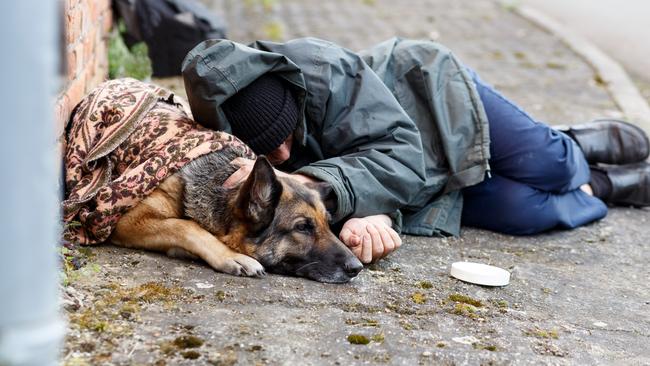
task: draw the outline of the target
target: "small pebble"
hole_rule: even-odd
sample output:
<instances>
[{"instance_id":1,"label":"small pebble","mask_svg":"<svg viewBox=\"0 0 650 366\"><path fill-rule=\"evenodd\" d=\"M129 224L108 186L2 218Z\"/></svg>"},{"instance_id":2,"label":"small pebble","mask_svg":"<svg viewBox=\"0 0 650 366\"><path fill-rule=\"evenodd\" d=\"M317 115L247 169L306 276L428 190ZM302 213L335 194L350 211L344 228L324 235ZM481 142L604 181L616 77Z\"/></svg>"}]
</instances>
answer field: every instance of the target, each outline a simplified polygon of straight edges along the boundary
<instances>
[{"instance_id":1,"label":"small pebble","mask_svg":"<svg viewBox=\"0 0 650 366\"><path fill-rule=\"evenodd\" d=\"M467 344L469 345L474 343L478 343L479 341L478 339L472 336L465 336L463 337L456 337L452 338L453 341L459 343L463 344Z\"/></svg>"},{"instance_id":2,"label":"small pebble","mask_svg":"<svg viewBox=\"0 0 650 366\"><path fill-rule=\"evenodd\" d=\"M431 352L427 351L426 351L422 353L422 356L425 357L429 357L433 354Z\"/></svg>"}]
</instances>

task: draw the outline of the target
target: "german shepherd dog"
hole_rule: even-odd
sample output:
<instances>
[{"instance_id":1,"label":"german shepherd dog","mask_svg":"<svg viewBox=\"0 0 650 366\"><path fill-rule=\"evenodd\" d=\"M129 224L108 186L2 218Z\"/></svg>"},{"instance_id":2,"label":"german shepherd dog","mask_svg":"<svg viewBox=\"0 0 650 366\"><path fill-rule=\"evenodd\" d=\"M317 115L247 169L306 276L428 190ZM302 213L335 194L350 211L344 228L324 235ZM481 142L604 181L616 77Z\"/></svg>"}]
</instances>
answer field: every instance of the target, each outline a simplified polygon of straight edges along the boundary
<instances>
[{"instance_id":1,"label":"german shepherd dog","mask_svg":"<svg viewBox=\"0 0 650 366\"><path fill-rule=\"evenodd\" d=\"M110 239L115 245L164 252L171 256L200 258L216 270L234 275L263 276L266 272L298 276L329 283L345 283L358 274L363 265L329 228L327 211L322 201L330 188L326 183L306 185L276 175L270 163L263 157L258 158L248 179L234 188L221 187L225 180L238 169L228 162L237 157L227 149L202 156L184 166L180 171L164 180L149 196L121 217Z\"/></svg>"}]
</instances>

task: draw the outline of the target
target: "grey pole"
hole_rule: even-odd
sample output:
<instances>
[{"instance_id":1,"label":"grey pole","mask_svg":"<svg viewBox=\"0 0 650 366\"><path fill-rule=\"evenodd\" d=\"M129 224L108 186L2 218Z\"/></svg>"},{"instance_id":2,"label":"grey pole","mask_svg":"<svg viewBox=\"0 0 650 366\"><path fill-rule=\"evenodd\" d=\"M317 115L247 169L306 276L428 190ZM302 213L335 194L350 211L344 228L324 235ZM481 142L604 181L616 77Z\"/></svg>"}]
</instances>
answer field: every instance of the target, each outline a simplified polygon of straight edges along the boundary
<instances>
[{"instance_id":1,"label":"grey pole","mask_svg":"<svg viewBox=\"0 0 650 366\"><path fill-rule=\"evenodd\" d=\"M0 110L2 114L0 122L0 299L0 365L55 365L65 328L59 316L57 287L59 279L56 254L58 213L57 180L58 157L55 153L54 118L53 106L58 84L59 53L58 0L22 0L18 1L0 1Z\"/></svg>"}]
</instances>

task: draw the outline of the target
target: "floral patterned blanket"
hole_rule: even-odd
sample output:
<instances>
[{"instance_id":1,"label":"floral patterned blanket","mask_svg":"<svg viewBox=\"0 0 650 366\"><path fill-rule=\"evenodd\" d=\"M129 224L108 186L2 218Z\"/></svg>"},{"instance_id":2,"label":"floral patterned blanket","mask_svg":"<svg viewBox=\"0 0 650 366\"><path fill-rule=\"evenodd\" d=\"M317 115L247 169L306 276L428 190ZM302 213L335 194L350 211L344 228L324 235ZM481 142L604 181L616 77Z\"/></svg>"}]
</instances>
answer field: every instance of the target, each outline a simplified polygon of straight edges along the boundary
<instances>
[{"instance_id":1,"label":"floral patterned blanket","mask_svg":"<svg viewBox=\"0 0 650 366\"><path fill-rule=\"evenodd\" d=\"M254 158L253 152L237 138L227 133L206 129L194 121L178 99L168 90L132 79L120 79L104 82L83 99L75 109L67 135L65 158L66 197L62 203L64 224L64 240L81 244L93 244L105 241L110 235L122 214L137 204L150 193L166 178L194 159L208 153L225 149L237 149L240 156Z\"/></svg>"}]
</instances>

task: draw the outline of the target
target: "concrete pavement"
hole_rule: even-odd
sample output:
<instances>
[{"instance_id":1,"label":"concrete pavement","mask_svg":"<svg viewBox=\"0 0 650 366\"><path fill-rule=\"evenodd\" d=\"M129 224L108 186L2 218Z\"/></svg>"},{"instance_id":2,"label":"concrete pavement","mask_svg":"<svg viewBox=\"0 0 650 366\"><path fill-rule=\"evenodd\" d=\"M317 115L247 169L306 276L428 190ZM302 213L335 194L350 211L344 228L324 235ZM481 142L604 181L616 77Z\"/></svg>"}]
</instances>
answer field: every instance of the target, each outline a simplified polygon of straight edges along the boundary
<instances>
[{"instance_id":1,"label":"concrete pavement","mask_svg":"<svg viewBox=\"0 0 650 366\"><path fill-rule=\"evenodd\" d=\"M302 364L317 365L396 364L402 365L617 364L650 364L650 267L649 210L616 208L601 222L571 231L558 231L531 237L514 237L465 228L461 238L404 237L404 246L387 259L365 269L354 281L345 285L325 285L306 280L272 275L261 279L237 278L217 273L204 265L108 246L98 246L85 256L88 263L65 290L70 331L64 350L65 364L167 365ZM407 3L384 0L346 1L300 0L260 1L216 0L209 4L229 20L231 38L245 43L261 37L283 39L311 35L330 39L357 50L394 35L434 38L449 46L471 67L543 122L573 122L621 114L588 65L561 42L491 0L414 0ZM512 284L501 289L464 284L448 276L448 266L459 259L494 264L512 271Z\"/></svg>"},{"instance_id":2,"label":"concrete pavement","mask_svg":"<svg viewBox=\"0 0 650 366\"><path fill-rule=\"evenodd\" d=\"M650 28L649 24L650 14L650 2L643 0L574 0L570 1L554 0L519 0L521 4L530 5L569 26L574 30L591 41L623 65L634 77L650 81Z\"/></svg>"},{"instance_id":3,"label":"concrete pavement","mask_svg":"<svg viewBox=\"0 0 650 366\"><path fill-rule=\"evenodd\" d=\"M650 46L638 41L650 32L645 26L645 16L641 17L637 14L645 14L648 6L640 2L628 1L638 13L625 21L624 16L630 13L630 8L618 9L613 2L606 0L599 0L589 4L580 1L560 4L554 1L541 3L534 1L530 2L550 11L550 15L534 7L517 2L513 8L518 14L558 37L570 48L592 66L600 82L604 84L626 120L633 122L650 134L650 78L646 72L630 76L623 66L637 70L644 68L647 57L639 57L650 53ZM627 47L631 39L640 44L634 48ZM604 25L624 23L624 26L608 27ZM608 8L613 16L607 19L605 12ZM597 44L603 44L605 48L601 49ZM618 39L618 43L614 43L613 39ZM616 29L608 34L611 28ZM604 38L610 40L605 43ZM615 59L622 60L622 64Z\"/></svg>"}]
</instances>

